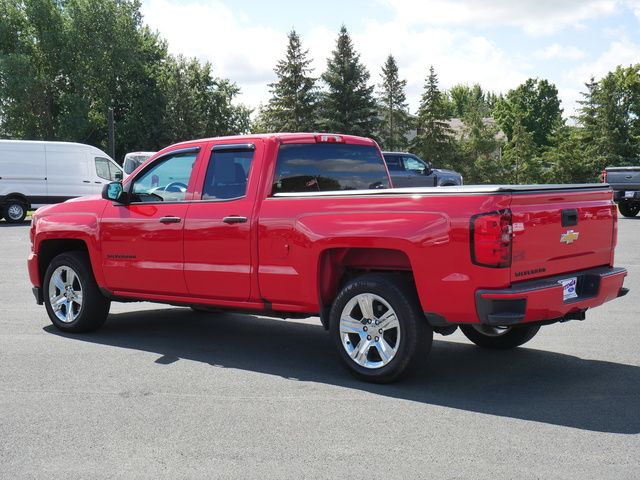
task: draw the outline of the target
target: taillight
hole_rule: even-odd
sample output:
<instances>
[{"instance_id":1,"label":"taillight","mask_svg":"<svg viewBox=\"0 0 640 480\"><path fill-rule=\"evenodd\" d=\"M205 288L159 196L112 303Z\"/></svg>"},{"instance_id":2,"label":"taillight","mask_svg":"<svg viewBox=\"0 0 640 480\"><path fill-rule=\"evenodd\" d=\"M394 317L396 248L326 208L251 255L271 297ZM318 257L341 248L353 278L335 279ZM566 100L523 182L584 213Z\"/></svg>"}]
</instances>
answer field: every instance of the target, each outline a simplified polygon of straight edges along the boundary
<instances>
[{"instance_id":1,"label":"taillight","mask_svg":"<svg viewBox=\"0 0 640 480\"><path fill-rule=\"evenodd\" d=\"M471 243L471 258L473 263L477 265L496 268L502 268L511 266L512 235L511 212L507 209L505 210L497 211L475 215L471 219L470 229Z\"/></svg>"},{"instance_id":2,"label":"taillight","mask_svg":"<svg viewBox=\"0 0 640 480\"><path fill-rule=\"evenodd\" d=\"M600 177L600 179L602 183L606 183L607 181L607 172L606 170L602 170Z\"/></svg>"},{"instance_id":3,"label":"taillight","mask_svg":"<svg viewBox=\"0 0 640 480\"><path fill-rule=\"evenodd\" d=\"M338 135L333 135L319 134L321 135L316 135L316 142L319 143L344 143L344 138Z\"/></svg>"}]
</instances>

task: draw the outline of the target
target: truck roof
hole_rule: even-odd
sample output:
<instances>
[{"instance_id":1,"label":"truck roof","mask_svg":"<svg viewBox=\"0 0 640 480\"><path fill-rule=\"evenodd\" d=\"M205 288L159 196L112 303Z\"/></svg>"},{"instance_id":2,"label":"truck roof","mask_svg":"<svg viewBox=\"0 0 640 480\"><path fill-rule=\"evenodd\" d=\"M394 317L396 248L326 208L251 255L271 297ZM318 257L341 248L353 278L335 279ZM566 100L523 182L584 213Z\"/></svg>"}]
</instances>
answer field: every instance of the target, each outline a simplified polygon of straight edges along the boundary
<instances>
[{"instance_id":1,"label":"truck roof","mask_svg":"<svg viewBox=\"0 0 640 480\"><path fill-rule=\"evenodd\" d=\"M253 134L226 136L197 139L181 142L173 145L186 146L195 143L199 143L211 141L221 141L236 140L244 142L253 139L258 139L275 140L284 143L316 143L316 137L321 135L341 137L346 144L376 145L375 141L369 138L350 135L338 134L321 132L311 133L283 133L275 133Z\"/></svg>"}]
</instances>

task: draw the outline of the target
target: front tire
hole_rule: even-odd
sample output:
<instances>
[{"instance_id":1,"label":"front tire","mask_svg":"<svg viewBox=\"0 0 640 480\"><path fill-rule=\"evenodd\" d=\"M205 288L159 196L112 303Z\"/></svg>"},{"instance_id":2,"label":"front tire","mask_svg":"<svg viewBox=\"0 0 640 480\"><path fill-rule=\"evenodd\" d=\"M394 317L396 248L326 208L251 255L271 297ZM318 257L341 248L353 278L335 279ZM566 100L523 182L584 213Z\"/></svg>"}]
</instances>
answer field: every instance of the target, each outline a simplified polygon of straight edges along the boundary
<instances>
[{"instance_id":1,"label":"front tire","mask_svg":"<svg viewBox=\"0 0 640 480\"><path fill-rule=\"evenodd\" d=\"M92 272L88 256L86 253L74 251L60 254L53 259L46 270L43 286L43 294L45 306L50 319L57 328L66 332L85 332L98 329L105 321L108 315L110 307L110 301L101 294Z\"/></svg>"},{"instance_id":2,"label":"front tire","mask_svg":"<svg viewBox=\"0 0 640 480\"><path fill-rule=\"evenodd\" d=\"M618 204L619 212L625 217L630 217L628 218L635 217L640 211L640 202L636 202L620 201Z\"/></svg>"},{"instance_id":3,"label":"front tire","mask_svg":"<svg viewBox=\"0 0 640 480\"><path fill-rule=\"evenodd\" d=\"M514 348L524 344L532 339L540 329L540 325L536 324L505 327L495 327L479 324L461 325L460 328L464 335L475 344L481 347L491 349L505 350Z\"/></svg>"},{"instance_id":4,"label":"front tire","mask_svg":"<svg viewBox=\"0 0 640 480\"><path fill-rule=\"evenodd\" d=\"M416 368L427 356L432 344L433 332L421 311L416 294L397 275L365 274L347 283L335 299L330 314L330 333L343 363L356 378L373 383L389 383Z\"/></svg>"},{"instance_id":5,"label":"front tire","mask_svg":"<svg viewBox=\"0 0 640 480\"><path fill-rule=\"evenodd\" d=\"M27 213L27 206L22 200L13 198L6 201L3 214L4 217L8 223L22 223L26 217Z\"/></svg>"}]
</instances>

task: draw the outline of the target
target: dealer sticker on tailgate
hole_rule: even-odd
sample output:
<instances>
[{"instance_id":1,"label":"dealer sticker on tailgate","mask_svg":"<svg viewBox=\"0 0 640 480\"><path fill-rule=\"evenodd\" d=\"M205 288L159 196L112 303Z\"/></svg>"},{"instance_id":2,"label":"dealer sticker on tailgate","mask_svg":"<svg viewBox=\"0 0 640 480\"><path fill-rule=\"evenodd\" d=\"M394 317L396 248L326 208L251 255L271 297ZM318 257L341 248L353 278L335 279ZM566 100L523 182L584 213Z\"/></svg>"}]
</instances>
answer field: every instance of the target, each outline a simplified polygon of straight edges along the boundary
<instances>
[{"instance_id":1,"label":"dealer sticker on tailgate","mask_svg":"<svg viewBox=\"0 0 640 480\"><path fill-rule=\"evenodd\" d=\"M577 277L572 277L558 281L563 287L563 300L566 301L570 299L578 297L577 292Z\"/></svg>"}]
</instances>

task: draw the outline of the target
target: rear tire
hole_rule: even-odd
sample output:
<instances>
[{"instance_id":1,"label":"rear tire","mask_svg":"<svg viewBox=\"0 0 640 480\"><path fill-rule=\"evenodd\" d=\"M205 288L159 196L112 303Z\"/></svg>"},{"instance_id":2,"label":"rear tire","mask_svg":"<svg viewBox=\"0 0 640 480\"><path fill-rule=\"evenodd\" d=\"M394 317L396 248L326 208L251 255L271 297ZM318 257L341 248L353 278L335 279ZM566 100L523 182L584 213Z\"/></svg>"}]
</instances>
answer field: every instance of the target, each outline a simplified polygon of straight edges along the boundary
<instances>
[{"instance_id":1,"label":"rear tire","mask_svg":"<svg viewBox=\"0 0 640 480\"><path fill-rule=\"evenodd\" d=\"M375 383L389 383L408 373L425 360L432 344L433 332L422 313L416 294L401 277L395 275L373 274L366 274L349 281L336 297L330 312L330 334L341 359L350 372L358 379Z\"/></svg>"},{"instance_id":2,"label":"rear tire","mask_svg":"<svg viewBox=\"0 0 640 480\"><path fill-rule=\"evenodd\" d=\"M481 347L490 349L505 350L514 348L524 344L529 341L536 335L540 328L539 324L521 325L510 327L493 327L486 325L474 324L472 325L461 325L460 328L464 335L475 344Z\"/></svg>"},{"instance_id":3,"label":"rear tire","mask_svg":"<svg viewBox=\"0 0 640 480\"><path fill-rule=\"evenodd\" d=\"M8 223L22 223L26 217L27 213L27 207L26 203L21 200L16 198L12 198L5 202L5 206L3 212L4 217Z\"/></svg>"},{"instance_id":4,"label":"rear tire","mask_svg":"<svg viewBox=\"0 0 640 480\"><path fill-rule=\"evenodd\" d=\"M98 329L106 321L110 307L110 301L102 295L93 275L87 253L76 251L61 253L53 259L46 270L43 285L43 297L45 306L50 319L57 328L66 332L85 332Z\"/></svg>"},{"instance_id":5,"label":"rear tire","mask_svg":"<svg viewBox=\"0 0 640 480\"><path fill-rule=\"evenodd\" d=\"M640 202L636 202L620 201L618 204L619 212L625 217L630 217L628 218L635 217L640 211Z\"/></svg>"}]
</instances>

